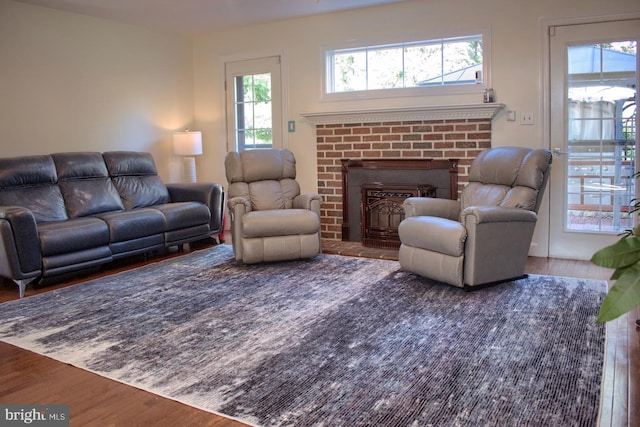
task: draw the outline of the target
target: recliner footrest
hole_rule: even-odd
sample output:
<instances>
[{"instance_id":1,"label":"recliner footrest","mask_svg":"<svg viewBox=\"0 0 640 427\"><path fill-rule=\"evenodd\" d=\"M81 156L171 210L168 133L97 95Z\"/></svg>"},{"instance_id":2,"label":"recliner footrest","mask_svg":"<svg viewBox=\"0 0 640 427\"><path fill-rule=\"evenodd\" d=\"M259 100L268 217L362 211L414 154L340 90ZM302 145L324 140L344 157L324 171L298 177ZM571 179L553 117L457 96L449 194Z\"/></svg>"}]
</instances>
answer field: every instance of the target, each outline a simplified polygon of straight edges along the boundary
<instances>
[{"instance_id":1,"label":"recliner footrest","mask_svg":"<svg viewBox=\"0 0 640 427\"><path fill-rule=\"evenodd\" d=\"M312 234L318 233L320 222L318 215L311 211L304 209L284 209L280 210L273 210L255 211L247 213L243 218L243 238L255 238L277 236Z\"/></svg>"}]
</instances>

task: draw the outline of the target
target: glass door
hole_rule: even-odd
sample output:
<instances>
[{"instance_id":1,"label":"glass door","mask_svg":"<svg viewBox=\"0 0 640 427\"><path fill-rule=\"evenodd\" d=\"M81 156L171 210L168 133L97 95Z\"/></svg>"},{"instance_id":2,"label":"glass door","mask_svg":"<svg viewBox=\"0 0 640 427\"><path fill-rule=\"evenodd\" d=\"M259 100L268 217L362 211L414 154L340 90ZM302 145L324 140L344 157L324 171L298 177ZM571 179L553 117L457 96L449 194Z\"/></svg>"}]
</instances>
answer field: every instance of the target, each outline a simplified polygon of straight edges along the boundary
<instances>
[{"instance_id":1,"label":"glass door","mask_svg":"<svg viewBox=\"0 0 640 427\"><path fill-rule=\"evenodd\" d=\"M550 141L555 155L550 186L551 197L550 234L550 257L589 259L598 249L615 241L624 230L633 228L635 218L630 213L637 193L635 177L637 154L637 115L636 111L638 72L637 48L640 35L640 20L552 27L550 40L551 108Z\"/></svg>"}]
</instances>

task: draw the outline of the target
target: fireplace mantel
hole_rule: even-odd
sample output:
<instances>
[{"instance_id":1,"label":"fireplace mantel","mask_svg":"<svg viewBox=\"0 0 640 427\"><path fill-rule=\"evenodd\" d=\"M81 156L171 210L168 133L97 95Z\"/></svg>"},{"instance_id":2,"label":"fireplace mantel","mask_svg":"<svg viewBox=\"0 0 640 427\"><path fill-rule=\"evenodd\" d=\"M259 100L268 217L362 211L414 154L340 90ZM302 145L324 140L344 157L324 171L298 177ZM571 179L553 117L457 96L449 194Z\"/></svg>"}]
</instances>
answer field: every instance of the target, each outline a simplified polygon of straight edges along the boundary
<instances>
[{"instance_id":1,"label":"fireplace mantel","mask_svg":"<svg viewBox=\"0 0 640 427\"><path fill-rule=\"evenodd\" d=\"M472 119L493 119L499 111L504 108L506 104L492 103L480 103L478 104L438 105L415 107L353 110L341 111L301 113L301 115L315 125L355 123L389 122L406 121L431 120Z\"/></svg>"}]
</instances>

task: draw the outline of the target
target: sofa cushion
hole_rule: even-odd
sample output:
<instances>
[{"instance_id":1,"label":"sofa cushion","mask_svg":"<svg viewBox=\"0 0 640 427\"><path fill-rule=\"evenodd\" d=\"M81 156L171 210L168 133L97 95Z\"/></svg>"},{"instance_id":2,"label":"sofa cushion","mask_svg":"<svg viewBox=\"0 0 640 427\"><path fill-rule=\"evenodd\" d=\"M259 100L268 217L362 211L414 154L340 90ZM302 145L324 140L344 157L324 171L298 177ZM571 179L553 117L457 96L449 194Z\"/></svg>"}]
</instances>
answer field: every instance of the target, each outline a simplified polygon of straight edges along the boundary
<instances>
[{"instance_id":1,"label":"sofa cushion","mask_svg":"<svg viewBox=\"0 0 640 427\"><path fill-rule=\"evenodd\" d=\"M124 206L114 186L109 178L97 178L93 179L86 179L60 182L60 187L65 203L67 213L70 218L80 217L92 215L100 213L123 210Z\"/></svg>"},{"instance_id":2,"label":"sofa cushion","mask_svg":"<svg viewBox=\"0 0 640 427\"><path fill-rule=\"evenodd\" d=\"M141 176L139 177L117 177L113 178L113 183L116 188L125 207L127 210L145 207L149 207L170 202L168 191L159 176Z\"/></svg>"},{"instance_id":3,"label":"sofa cushion","mask_svg":"<svg viewBox=\"0 0 640 427\"><path fill-rule=\"evenodd\" d=\"M109 173L126 209L132 209L157 205L171 202L168 190L158 175L153 158L150 153L138 152L117 151L102 153Z\"/></svg>"},{"instance_id":4,"label":"sofa cushion","mask_svg":"<svg viewBox=\"0 0 640 427\"><path fill-rule=\"evenodd\" d=\"M109 241L109 230L107 225L102 219L88 217L76 218L63 221L47 222L39 225L38 230L42 254L43 256L47 256L75 252L91 248L108 245Z\"/></svg>"},{"instance_id":5,"label":"sofa cushion","mask_svg":"<svg viewBox=\"0 0 640 427\"><path fill-rule=\"evenodd\" d=\"M20 206L30 210L33 214L37 222L67 220L63 197L57 185L57 176L55 166L51 156L24 156L11 158L0 158L0 205L9 206Z\"/></svg>"},{"instance_id":6,"label":"sofa cushion","mask_svg":"<svg viewBox=\"0 0 640 427\"><path fill-rule=\"evenodd\" d=\"M66 212L62 195L58 186L52 185L43 185L45 186L21 187L4 190L0 190L0 205L7 206L20 206L26 208L32 212L37 223L64 220L68 218Z\"/></svg>"},{"instance_id":7,"label":"sofa cushion","mask_svg":"<svg viewBox=\"0 0 640 427\"><path fill-rule=\"evenodd\" d=\"M27 156L8 158L0 158L0 188L4 189L12 187L29 186L48 184L53 184L57 182L57 176L55 166L51 156L45 155L39 155L37 156Z\"/></svg>"},{"instance_id":8,"label":"sofa cushion","mask_svg":"<svg viewBox=\"0 0 640 427\"><path fill-rule=\"evenodd\" d=\"M196 202L175 202L171 203L153 206L153 208L159 210L165 216L165 231L171 231L184 228L184 229L205 224L208 226L211 214L209 209L206 205Z\"/></svg>"},{"instance_id":9,"label":"sofa cushion","mask_svg":"<svg viewBox=\"0 0 640 427\"><path fill-rule=\"evenodd\" d=\"M70 152L66 153L56 153L51 155L55 165L58 178L59 181L82 178L89 178L108 177L107 168L101 153L95 152Z\"/></svg>"},{"instance_id":10,"label":"sofa cushion","mask_svg":"<svg viewBox=\"0 0 640 427\"><path fill-rule=\"evenodd\" d=\"M157 175L157 170L152 155L146 152L120 151L104 152L102 155L106 165L109 175L113 177L120 176L134 176Z\"/></svg>"},{"instance_id":11,"label":"sofa cushion","mask_svg":"<svg viewBox=\"0 0 640 427\"><path fill-rule=\"evenodd\" d=\"M165 219L163 214L155 209L147 208L133 210L104 213L96 216L107 223L109 230L111 243L124 241L157 234L162 234L165 229Z\"/></svg>"},{"instance_id":12,"label":"sofa cushion","mask_svg":"<svg viewBox=\"0 0 640 427\"><path fill-rule=\"evenodd\" d=\"M57 153L52 155L56 168L60 190L64 199L67 215L71 218L86 216L104 212L123 210L124 208L119 196L108 175L104 159L100 153L92 152L78 152L76 153Z\"/></svg>"}]
</instances>

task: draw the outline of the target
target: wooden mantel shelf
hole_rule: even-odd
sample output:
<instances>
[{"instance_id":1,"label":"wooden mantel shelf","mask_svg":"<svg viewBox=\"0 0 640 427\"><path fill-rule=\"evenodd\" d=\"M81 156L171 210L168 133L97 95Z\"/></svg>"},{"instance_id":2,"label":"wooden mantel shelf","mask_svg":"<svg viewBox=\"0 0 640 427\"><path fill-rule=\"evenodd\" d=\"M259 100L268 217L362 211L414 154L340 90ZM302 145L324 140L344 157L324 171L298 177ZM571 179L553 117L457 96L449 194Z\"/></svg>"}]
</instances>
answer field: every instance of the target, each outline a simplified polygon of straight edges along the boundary
<instances>
[{"instance_id":1,"label":"wooden mantel shelf","mask_svg":"<svg viewBox=\"0 0 640 427\"><path fill-rule=\"evenodd\" d=\"M458 119L493 119L500 110L504 108L506 104L492 103L481 103L477 104L438 105L415 107L372 109L341 111L303 113L299 114L315 125L357 123L412 121Z\"/></svg>"}]
</instances>

